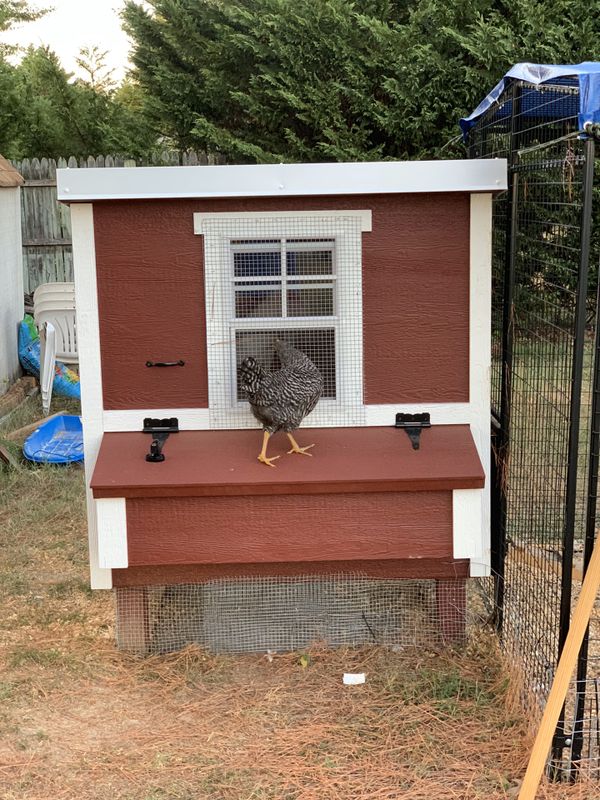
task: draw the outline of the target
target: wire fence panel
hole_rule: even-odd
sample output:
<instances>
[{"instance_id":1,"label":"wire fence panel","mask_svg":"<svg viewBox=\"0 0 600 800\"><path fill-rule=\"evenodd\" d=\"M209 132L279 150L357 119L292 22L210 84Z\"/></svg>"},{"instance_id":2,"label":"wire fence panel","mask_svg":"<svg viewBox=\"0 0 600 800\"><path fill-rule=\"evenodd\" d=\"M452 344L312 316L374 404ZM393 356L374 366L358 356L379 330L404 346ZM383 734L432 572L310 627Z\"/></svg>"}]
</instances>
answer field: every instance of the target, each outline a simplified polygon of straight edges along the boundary
<instances>
[{"instance_id":1,"label":"wire fence panel","mask_svg":"<svg viewBox=\"0 0 600 800\"><path fill-rule=\"evenodd\" d=\"M468 153L473 158L506 157L509 163L509 189L494 199L493 264L493 320L492 409L496 474L493 523L496 614L506 649L522 674L524 692L539 710L545 704L569 626L571 609L579 589L587 550L590 554L595 532L595 510L587 503L597 484L597 463L593 481L589 471L597 434L592 435L592 413L600 203L594 203L594 140L578 128L579 88L576 79L565 78L539 87L515 80L469 132ZM551 764L553 776L572 776L579 770L599 775L600 741L596 683L600 680L600 650L595 633L580 658L578 676L555 735Z\"/></svg>"}]
</instances>

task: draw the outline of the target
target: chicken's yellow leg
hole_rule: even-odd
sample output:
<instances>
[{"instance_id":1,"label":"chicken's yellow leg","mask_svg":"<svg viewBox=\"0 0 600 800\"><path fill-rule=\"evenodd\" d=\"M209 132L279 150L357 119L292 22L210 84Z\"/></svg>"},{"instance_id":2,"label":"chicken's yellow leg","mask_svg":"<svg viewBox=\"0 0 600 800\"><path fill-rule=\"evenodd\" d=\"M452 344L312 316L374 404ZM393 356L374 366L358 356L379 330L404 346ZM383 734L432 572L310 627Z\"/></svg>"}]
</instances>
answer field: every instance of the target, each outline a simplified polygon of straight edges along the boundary
<instances>
[{"instance_id":1,"label":"chicken's yellow leg","mask_svg":"<svg viewBox=\"0 0 600 800\"><path fill-rule=\"evenodd\" d=\"M258 456L258 460L263 463L269 466L273 467L277 466L272 463L272 462L280 457L280 456L269 458L266 455L267 444L270 437L270 433L268 431L264 431L263 442L261 453Z\"/></svg>"},{"instance_id":2,"label":"chicken's yellow leg","mask_svg":"<svg viewBox=\"0 0 600 800\"><path fill-rule=\"evenodd\" d=\"M314 446L314 443L304 447L300 447L294 438L291 433L286 433L292 445L292 449L287 453L290 454L294 453L312 456L312 453L305 452Z\"/></svg>"}]
</instances>

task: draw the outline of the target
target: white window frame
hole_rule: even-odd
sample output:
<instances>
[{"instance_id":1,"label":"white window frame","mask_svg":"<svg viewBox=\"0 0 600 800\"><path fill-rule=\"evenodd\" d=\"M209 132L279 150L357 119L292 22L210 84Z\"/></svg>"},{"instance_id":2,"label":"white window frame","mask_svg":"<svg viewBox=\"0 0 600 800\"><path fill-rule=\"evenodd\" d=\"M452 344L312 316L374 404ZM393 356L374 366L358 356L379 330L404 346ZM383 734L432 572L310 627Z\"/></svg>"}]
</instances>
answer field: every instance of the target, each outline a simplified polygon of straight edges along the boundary
<instances>
[{"instance_id":1,"label":"white window frame","mask_svg":"<svg viewBox=\"0 0 600 800\"><path fill-rule=\"evenodd\" d=\"M204 261L206 308L206 333L209 385L208 390L211 427L257 427L247 403L237 401L236 392L235 330L334 328L336 347L336 399L323 398L303 424L308 427L359 425L365 423L365 408L363 404L362 267L362 233L371 230L371 210L354 211L310 211L300 212L194 213L194 232L204 236ZM235 318L235 298L232 241L245 238L258 240L271 239L333 239L334 257L333 276L323 276L335 283L335 315L330 317L311 317ZM286 283L282 279L282 292Z\"/></svg>"}]
</instances>

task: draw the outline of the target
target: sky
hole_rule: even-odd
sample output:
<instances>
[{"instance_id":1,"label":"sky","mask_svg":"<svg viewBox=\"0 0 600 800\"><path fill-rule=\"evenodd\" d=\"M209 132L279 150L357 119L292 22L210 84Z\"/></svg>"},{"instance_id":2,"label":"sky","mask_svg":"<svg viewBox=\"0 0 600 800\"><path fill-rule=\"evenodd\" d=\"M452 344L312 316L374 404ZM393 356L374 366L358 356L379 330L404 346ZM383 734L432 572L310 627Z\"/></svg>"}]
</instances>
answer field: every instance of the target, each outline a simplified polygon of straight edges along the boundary
<instances>
[{"instance_id":1,"label":"sky","mask_svg":"<svg viewBox=\"0 0 600 800\"><path fill-rule=\"evenodd\" d=\"M97 45L101 50L108 51L106 61L108 66L115 69L113 76L117 81L122 78L127 67L129 45L127 37L121 29L118 13L123 4L123 0L31 0L31 6L38 8L50 7L54 9L37 21L23 24L7 32L0 34L0 41L19 46L38 45L49 45L57 54L66 70L80 75L81 71L74 61L81 47Z\"/></svg>"}]
</instances>

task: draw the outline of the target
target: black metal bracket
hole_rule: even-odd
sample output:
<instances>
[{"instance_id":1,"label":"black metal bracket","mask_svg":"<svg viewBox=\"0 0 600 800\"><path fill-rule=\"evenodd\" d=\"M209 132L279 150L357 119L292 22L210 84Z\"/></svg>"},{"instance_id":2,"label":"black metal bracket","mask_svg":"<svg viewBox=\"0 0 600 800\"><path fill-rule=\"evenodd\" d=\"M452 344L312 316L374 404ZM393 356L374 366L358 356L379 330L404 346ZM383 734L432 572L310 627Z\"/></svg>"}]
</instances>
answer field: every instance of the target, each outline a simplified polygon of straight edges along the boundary
<instances>
[{"instance_id":1,"label":"black metal bracket","mask_svg":"<svg viewBox=\"0 0 600 800\"><path fill-rule=\"evenodd\" d=\"M395 427L406 430L414 450L420 449L420 435L422 429L431 427L430 416L428 412L414 414L402 413L396 413Z\"/></svg>"},{"instance_id":2,"label":"black metal bracket","mask_svg":"<svg viewBox=\"0 0 600 800\"><path fill-rule=\"evenodd\" d=\"M179 366L183 367L185 365L185 361L181 360L170 362L154 362L147 360L146 363L146 367L168 367Z\"/></svg>"},{"instance_id":3,"label":"black metal bracket","mask_svg":"<svg viewBox=\"0 0 600 800\"><path fill-rule=\"evenodd\" d=\"M145 418L143 425L143 432L151 434L153 438L150 447L150 451L146 456L146 461L153 462L161 462L165 460L165 456L162 452L163 447L170 434L179 432L178 422L178 418L166 418L162 419L154 418Z\"/></svg>"}]
</instances>

